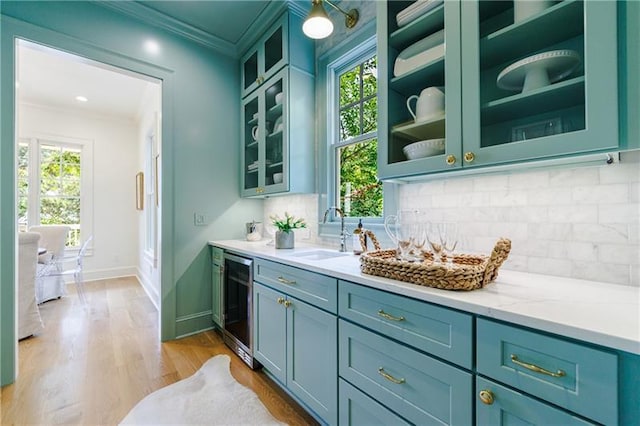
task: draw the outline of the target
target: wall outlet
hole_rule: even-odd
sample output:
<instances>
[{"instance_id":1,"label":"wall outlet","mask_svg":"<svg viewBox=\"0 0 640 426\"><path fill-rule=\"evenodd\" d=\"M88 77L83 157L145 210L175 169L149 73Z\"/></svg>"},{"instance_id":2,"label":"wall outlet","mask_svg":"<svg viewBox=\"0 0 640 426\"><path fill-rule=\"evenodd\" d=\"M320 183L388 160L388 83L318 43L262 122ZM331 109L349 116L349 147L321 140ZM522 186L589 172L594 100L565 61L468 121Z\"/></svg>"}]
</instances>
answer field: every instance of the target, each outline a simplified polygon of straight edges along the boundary
<instances>
[{"instance_id":1,"label":"wall outlet","mask_svg":"<svg viewBox=\"0 0 640 426\"><path fill-rule=\"evenodd\" d=\"M203 213L196 213L198 212L194 213L194 225L197 226L204 226L208 224L208 220L206 215Z\"/></svg>"}]
</instances>

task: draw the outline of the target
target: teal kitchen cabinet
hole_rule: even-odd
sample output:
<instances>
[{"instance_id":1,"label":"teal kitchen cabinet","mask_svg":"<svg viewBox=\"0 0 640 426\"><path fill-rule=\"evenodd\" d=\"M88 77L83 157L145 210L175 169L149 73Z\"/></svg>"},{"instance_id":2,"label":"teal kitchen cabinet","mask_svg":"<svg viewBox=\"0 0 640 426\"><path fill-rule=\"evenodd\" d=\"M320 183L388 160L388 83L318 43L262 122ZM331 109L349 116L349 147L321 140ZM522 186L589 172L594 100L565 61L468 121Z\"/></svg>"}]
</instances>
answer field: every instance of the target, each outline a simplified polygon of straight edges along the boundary
<instances>
[{"instance_id":1,"label":"teal kitchen cabinet","mask_svg":"<svg viewBox=\"0 0 640 426\"><path fill-rule=\"evenodd\" d=\"M381 69L381 91L388 94L386 102L380 102L380 120L379 167L383 178L403 177L460 168L519 162L619 148L618 128L617 33L617 7L615 2L569 0L551 3L549 7L524 16L521 7L524 2L519 1L447 1L406 25L398 27L395 16L412 2L386 2L379 5L378 31ZM445 113L441 132L432 132L435 118L426 122L413 123L405 105L409 95L417 94L427 86L444 86L446 94ZM397 58L404 59L405 49L413 43L431 37L444 28L446 50L442 57L422 65L399 77L390 72ZM408 160L402 149L414 141L446 137L445 150L424 158Z\"/></svg>"},{"instance_id":2,"label":"teal kitchen cabinet","mask_svg":"<svg viewBox=\"0 0 640 426\"><path fill-rule=\"evenodd\" d=\"M242 101L241 120L241 195L246 197L285 193L313 192L315 187L314 174L314 136L313 113L314 107L313 76L294 68L286 66Z\"/></svg>"},{"instance_id":3,"label":"teal kitchen cabinet","mask_svg":"<svg viewBox=\"0 0 640 426\"><path fill-rule=\"evenodd\" d=\"M223 309L222 305L223 297L223 284L222 286L224 267L224 251L223 249L211 246L212 256L212 319L214 323L219 329L223 329L223 314L222 316Z\"/></svg>"},{"instance_id":4,"label":"teal kitchen cabinet","mask_svg":"<svg viewBox=\"0 0 640 426\"><path fill-rule=\"evenodd\" d=\"M336 280L309 272L258 259L256 263L256 273L253 293L254 325L254 356L274 378L278 380L287 390L324 422L337 425L338 408L337 353L337 318L334 311L330 313L291 294L296 293L307 300L324 300L326 292L334 294L329 299L336 299ZM269 278L271 272L277 271L280 265L284 270L276 274L276 285L271 284ZM315 294L314 289L329 287ZM260 274L261 267L266 273Z\"/></svg>"},{"instance_id":5,"label":"teal kitchen cabinet","mask_svg":"<svg viewBox=\"0 0 640 426\"><path fill-rule=\"evenodd\" d=\"M393 425L404 425L409 426L411 424L359 390L342 379L339 379L339 393L340 397L339 414L339 424L344 425L365 425L369 426L376 425L384 426Z\"/></svg>"},{"instance_id":6,"label":"teal kitchen cabinet","mask_svg":"<svg viewBox=\"0 0 640 426\"><path fill-rule=\"evenodd\" d=\"M377 7L378 61L379 79L378 170L381 178L389 178L427 173L449 168L446 162L447 154L456 154L462 151L462 131L461 42L460 14L461 2L457 0L448 0L403 27L398 27L395 15L413 3L409 1L399 1L379 2ZM427 87L438 87L445 92L445 110L443 114L432 115L420 121L414 121L408 110L407 103L410 96L419 95ZM423 158L408 160L402 148L418 141L445 138L445 149ZM410 57L423 48L419 45L425 41L430 48L423 61L419 61L414 68Z\"/></svg>"},{"instance_id":7,"label":"teal kitchen cabinet","mask_svg":"<svg viewBox=\"0 0 640 426\"><path fill-rule=\"evenodd\" d=\"M366 410L380 413L380 419L399 419L391 423L470 425L473 421L473 374L471 370L473 362L473 317L469 314L441 307L425 302L340 280L338 290L339 337L340 413L341 424L367 424ZM342 381L351 386L343 386Z\"/></svg>"},{"instance_id":8,"label":"teal kitchen cabinet","mask_svg":"<svg viewBox=\"0 0 640 426\"><path fill-rule=\"evenodd\" d=\"M558 422L564 414L567 418L567 424L577 424L559 410L543 408L543 404L531 402L531 398L519 396L519 392L511 393L493 382L501 382L516 389L601 424L617 424L619 419L618 380L618 354L521 328L484 319L477 319L477 373L491 380L478 382L478 424L489 422L503 410L516 417L529 418L535 413L544 424Z\"/></svg>"},{"instance_id":9,"label":"teal kitchen cabinet","mask_svg":"<svg viewBox=\"0 0 640 426\"><path fill-rule=\"evenodd\" d=\"M243 56L241 60L241 83L242 97L244 98L267 81L284 66L289 65L310 73L314 73L314 42L302 33L302 18L291 12L285 12L254 44Z\"/></svg>"}]
</instances>

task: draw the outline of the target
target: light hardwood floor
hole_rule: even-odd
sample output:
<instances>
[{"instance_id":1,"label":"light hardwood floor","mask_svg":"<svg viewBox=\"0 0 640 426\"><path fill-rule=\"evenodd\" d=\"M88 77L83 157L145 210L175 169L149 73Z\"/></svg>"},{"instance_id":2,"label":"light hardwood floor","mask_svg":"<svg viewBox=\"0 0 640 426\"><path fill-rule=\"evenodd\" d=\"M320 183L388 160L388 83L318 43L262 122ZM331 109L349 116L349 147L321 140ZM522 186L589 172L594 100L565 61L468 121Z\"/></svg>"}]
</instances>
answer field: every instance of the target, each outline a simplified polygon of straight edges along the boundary
<instances>
[{"instance_id":1,"label":"light hardwood floor","mask_svg":"<svg viewBox=\"0 0 640 426\"><path fill-rule=\"evenodd\" d=\"M314 420L273 383L264 373L251 371L225 346L217 333L210 331L167 343L160 343L159 337L157 312L135 277L90 282L85 285L89 308L84 310L71 287L69 296L39 305L45 328L40 335L19 342L19 374L16 382L1 389L0 423L4 425L17 424L75 424L80 425L117 424L137 402L153 391L187 377L196 372L207 359L218 354L228 354L231 358L231 373L239 382L255 391L264 404L276 418L291 425L315 424Z\"/></svg>"}]
</instances>

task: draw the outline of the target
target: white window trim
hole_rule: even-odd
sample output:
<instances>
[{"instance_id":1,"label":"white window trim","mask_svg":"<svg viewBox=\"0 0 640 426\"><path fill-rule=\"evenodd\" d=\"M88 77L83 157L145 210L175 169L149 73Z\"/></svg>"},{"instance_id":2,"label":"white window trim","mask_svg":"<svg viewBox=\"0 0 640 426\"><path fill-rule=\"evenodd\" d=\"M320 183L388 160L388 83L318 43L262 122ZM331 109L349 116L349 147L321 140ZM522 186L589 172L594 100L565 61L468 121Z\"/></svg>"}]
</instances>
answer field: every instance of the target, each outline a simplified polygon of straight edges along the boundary
<instances>
[{"instance_id":1,"label":"white window trim","mask_svg":"<svg viewBox=\"0 0 640 426\"><path fill-rule=\"evenodd\" d=\"M37 213L40 208L38 195L40 190L39 173L32 173L31 164L40 164L39 149L40 144L47 143L65 146L81 147L81 157L80 208L81 212L80 220L84 236L83 240L94 234L93 216L93 179L94 157L93 153L94 141L90 139L77 138L36 132L25 137L19 137L19 143L29 143L29 193L28 197L29 201L28 221L31 226L40 225L39 218ZM67 249L70 253L78 252L80 247L71 247ZM88 248L87 256L92 255L93 239Z\"/></svg>"},{"instance_id":2,"label":"white window trim","mask_svg":"<svg viewBox=\"0 0 640 426\"><path fill-rule=\"evenodd\" d=\"M318 63L317 110L321 113L318 122L319 160L318 164L319 188L320 195L318 203L319 223L319 236L324 237L337 237L340 233L340 218L332 211L327 219L327 223L323 223L324 213L328 208L332 206L335 199L336 183L335 150L337 146L345 145L340 143L333 146L332 142L339 139L339 130L335 112L333 108L337 105L338 93L339 88L336 81L341 71L347 70L377 53L375 23L370 23L358 34L346 40L319 58ZM398 203L397 184L383 181L383 191L384 197L383 214L382 218L362 218L364 227L373 231L377 234L384 232L384 217L389 214L395 214ZM344 220L350 233L356 226L360 218L351 217ZM345 144L351 144L362 138L368 139L373 132L351 139Z\"/></svg>"}]
</instances>

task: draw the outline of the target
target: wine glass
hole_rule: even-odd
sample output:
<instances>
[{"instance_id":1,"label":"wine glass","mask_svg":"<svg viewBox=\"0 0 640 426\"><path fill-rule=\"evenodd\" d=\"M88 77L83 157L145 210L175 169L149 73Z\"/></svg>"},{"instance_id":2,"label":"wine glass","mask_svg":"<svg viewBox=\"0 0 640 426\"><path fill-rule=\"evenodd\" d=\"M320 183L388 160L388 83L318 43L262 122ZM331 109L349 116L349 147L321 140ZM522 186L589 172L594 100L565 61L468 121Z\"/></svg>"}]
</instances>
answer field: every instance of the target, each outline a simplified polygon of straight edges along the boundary
<instances>
[{"instance_id":1,"label":"wine glass","mask_svg":"<svg viewBox=\"0 0 640 426\"><path fill-rule=\"evenodd\" d=\"M459 237L458 236L458 229L455 223L445 223L440 225L440 240L442 248L446 257L446 263L451 266L453 263L453 252L456 248L458 244Z\"/></svg>"},{"instance_id":2,"label":"wine glass","mask_svg":"<svg viewBox=\"0 0 640 426\"><path fill-rule=\"evenodd\" d=\"M440 236L440 228L438 224L432 223L428 223L427 226L426 239L432 251L433 255L433 261L437 263L442 262L442 244Z\"/></svg>"}]
</instances>

